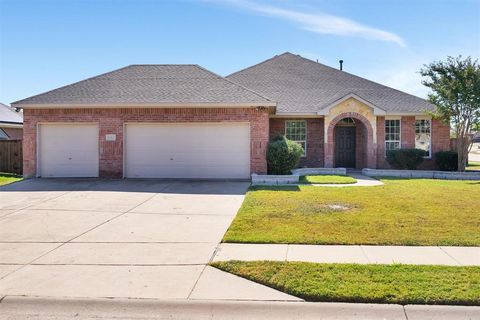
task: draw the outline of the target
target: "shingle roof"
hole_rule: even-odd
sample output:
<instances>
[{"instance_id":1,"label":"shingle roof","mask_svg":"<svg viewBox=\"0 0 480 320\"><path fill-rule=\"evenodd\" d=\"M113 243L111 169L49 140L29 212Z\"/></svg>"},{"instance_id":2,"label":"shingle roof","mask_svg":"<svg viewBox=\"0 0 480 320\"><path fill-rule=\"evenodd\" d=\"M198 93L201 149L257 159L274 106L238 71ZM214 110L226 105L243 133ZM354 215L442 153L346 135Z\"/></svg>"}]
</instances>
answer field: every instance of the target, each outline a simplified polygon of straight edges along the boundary
<instances>
[{"instance_id":1,"label":"shingle roof","mask_svg":"<svg viewBox=\"0 0 480 320\"><path fill-rule=\"evenodd\" d=\"M197 65L131 65L126 67L91 78L22 100L14 102L13 105L44 104L74 105L79 104L164 104L173 103L178 104L239 103L264 103L275 104L263 96L232 82Z\"/></svg>"},{"instance_id":2,"label":"shingle roof","mask_svg":"<svg viewBox=\"0 0 480 320\"><path fill-rule=\"evenodd\" d=\"M21 113L17 112L16 112L6 105L0 103L0 123L17 124L23 124L23 117Z\"/></svg>"},{"instance_id":3,"label":"shingle roof","mask_svg":"<svg viewBox=\"0 0 480 320\"><path fill-rule=\"evenodd\" d=\"M245 86L277 102L277 113L316 113L340 99L350 94L354 94L389 113L418 113L433 109L433 105L423 99L374 82L287 52L253 66L227 76L228 79Z\"/></svg>"}]
</instances>

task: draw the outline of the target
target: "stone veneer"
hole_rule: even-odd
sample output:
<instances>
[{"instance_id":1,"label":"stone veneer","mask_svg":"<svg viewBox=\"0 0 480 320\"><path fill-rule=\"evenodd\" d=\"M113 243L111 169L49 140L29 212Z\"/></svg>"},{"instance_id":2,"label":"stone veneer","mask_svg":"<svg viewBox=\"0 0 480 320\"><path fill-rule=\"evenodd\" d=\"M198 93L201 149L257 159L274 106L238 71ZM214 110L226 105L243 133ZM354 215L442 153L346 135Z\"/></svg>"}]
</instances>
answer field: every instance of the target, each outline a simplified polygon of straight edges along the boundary
<instances>
[{"instance_id":1,"label":"stone veneer","mask_svg":"<svg viewBox=\"0 0 480 320\"><path fill-rule=\"evenodd\" d=\"M75 108L67 109L24 109L24 134L23 149L24 177L32 177L36 176L36 156L37 124L57 122L69 123L82 122L99 123L99 173L100 177L122 178L123 174L123 131L125 122L217 122L246 121L250 123L250 137L251 141L250 154L250 162L251 173L266 173L267 169L266 158L266 149L269 137L269 115L268 110L249 108ZM105 134L116 134L116 141L106 141Z\"/></svg>"}]
</instances>

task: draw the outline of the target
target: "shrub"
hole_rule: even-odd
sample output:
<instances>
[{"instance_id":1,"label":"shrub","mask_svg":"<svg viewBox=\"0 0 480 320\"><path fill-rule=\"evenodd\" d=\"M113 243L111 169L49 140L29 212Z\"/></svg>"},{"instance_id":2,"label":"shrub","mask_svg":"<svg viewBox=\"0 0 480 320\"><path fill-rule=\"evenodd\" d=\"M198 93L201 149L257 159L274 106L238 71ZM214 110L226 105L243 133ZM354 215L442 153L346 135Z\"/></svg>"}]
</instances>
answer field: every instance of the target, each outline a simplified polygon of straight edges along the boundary
<instances>
[{"instance_id":1,"label":"shrub","mask_svg":"<svg viewBox=\"0 0 480 320\"><path fill-rule=\"evenodd\" d=\"M458 169L458 153L455 151L441 151L436 153L435 154L435 161L437 169L444 171L457 171Z\"/></svg>"},{"instance_id":2,"label":"shrub","mask_svg":"<svg viewBox=\"0 0 480 320\"><path fill-rule=\"evenodd\" d=\"M397 169L402 169L415 170L423 162L424 158L427 154L424 150L418 149L398 149L396 150L390 150L387 154L387 162L393 167Z\"/></svg>"},{"instance_id":3,"label":"shrub","mask_svg":"<svg viewBox=\"0 0 480 320\"><path fill-rule=\"evenodd\" d=\"M267 150L267 154L268 174L277 174L281 175L286 174L290 174L290 170L297 166L301 156L303 154L303 150L299 143L289 140L283 136L276 136L268 145Z\"/></svg>"}]
</instances>

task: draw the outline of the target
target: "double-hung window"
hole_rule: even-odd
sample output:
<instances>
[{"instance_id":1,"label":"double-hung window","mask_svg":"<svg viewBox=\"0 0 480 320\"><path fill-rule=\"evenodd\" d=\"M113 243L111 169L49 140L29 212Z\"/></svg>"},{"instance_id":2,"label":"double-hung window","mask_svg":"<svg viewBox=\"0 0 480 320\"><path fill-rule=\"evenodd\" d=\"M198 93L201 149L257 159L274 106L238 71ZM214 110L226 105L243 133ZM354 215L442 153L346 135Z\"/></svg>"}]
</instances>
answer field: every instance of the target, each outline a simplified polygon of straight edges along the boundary
<instances>
[{"instance_id":1,"label":"double-hung window","mask_svg":"<svg viewBox=\"0 0 480 320\"><path fill-rule=\"evenodd\" d=\"M385 153L387 154L389 151L399 149L401 148L401 122L398 118L393 120L385 120Z\"/></svg>"},{"instance_id":2,"label":"double-hung window","mask_svg":"<svg viewBox=\"0 0 480 320\"><path fill-rule=\"evenodd\" d=\"M285 137L290 140L294 141L298 143L302 146L304 153L303 152L303 157L305 157L307 152L306 137L306 121L302 120L287 120L285 124Z\"/></svg>"},{"instance_id":3,"label":"double-hung window","mask_svg":"<svg viewBox=\"0 0 480 320\"><path fill-rule=\"evenodd\" d=\"M427 154L426 157L430 157L431 155L431 120L427 120L421 119L423 120L416 120L415 123L415 148L424 150Z\"/></svg>"}]
</instances>

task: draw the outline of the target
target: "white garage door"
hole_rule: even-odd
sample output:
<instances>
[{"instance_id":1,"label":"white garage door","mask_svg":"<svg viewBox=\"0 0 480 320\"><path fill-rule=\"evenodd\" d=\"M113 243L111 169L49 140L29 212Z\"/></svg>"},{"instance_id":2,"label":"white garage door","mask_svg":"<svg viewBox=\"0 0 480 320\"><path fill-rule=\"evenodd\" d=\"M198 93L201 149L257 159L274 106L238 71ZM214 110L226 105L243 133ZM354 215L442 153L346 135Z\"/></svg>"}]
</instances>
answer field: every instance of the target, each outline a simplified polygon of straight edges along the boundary
<instances>
[{"instance_id":1,"label":"white garage door","mask_svg":"<svg viewBox=\"0 0 480 320\"><path fill-rule=\"evenodd\" d=\"M250 172L250 129L248 123L190 123L160 124L127 124L125 136L125 176L132 178L249 178Z\"/></svg>"},{"instance_id":2,"label":"white garage door","mask_svg":"<svg viewBox=\"0 0 480 320\"><path fill-rule=\"evenodd\" d=\"M98 143L98 126L94 124L41 124L39 127L39 171L38 175L44 177L98 177L99 152Z\"/></svg>"}]
</instances>

